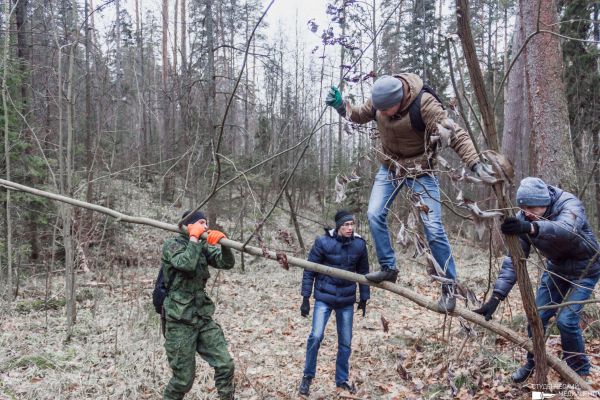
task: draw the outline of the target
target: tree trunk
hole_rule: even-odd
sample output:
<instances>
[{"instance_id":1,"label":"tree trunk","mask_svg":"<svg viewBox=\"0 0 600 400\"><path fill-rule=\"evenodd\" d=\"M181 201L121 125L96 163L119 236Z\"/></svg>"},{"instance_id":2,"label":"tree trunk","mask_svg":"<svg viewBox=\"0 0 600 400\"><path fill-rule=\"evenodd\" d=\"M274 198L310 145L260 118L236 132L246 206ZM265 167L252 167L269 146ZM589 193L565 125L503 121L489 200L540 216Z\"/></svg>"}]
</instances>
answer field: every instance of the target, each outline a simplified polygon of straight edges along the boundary
<instances>
[{"instance_id":1,"label":"tree trunk","mask_svg":"<svg viewBox=\"0 0 600 400\"><path fill-rule=\"evenodd\" d=\"M71 5L72 9L72 20L73 38L74 42L69 48L69 63L67 79L67 140L65 165L66 179L66 192L71 198L73 195L73 187L74 161L73 154L74 132L74 95L73 91L74 83L74 68L77 45L78 45L79 33L76 29L78 25L77 10L77 1L73 0ZM63 228L63 235L65 251L65 270L66 286L65 290L67 323L68 329L68 337L72 332L72 328L76 321L76 304L75 269L75 260L74 241L72 228L73 216L73 211L71 207L65 207L64 211Z\"/></svg>"},{"instance_id":2,"label":"tree trunk","mask_svg":"<svg viewBox=\"0 0 600 400\"><path fill-rule=\"evenodd\" d=\"M9 68L5 66L9 65L10 57L9 49L10 37L10 24L12 12L10 12L10 1L4 1L4 35L3 56L2 60L5 67L3 69L2 90L2 104L4 112L4 124L3 128L4 138L5 174L7 180L11 180L10 146L9 127L8 101L9 91L7 80ZM5 205L6 219L6 241L7 263L7 280L6 284L7 290L7 298L11 301L13 296L12 289L13 284L12 257L12 240L11 193L7 189Z\"/></svg>"},{"instance_id":3,"label":"tree trunk","mask_svg":"<svg viewBox=\"0 0 600 400\"><path fill-rule=\"evenodd\" d=\"M93 144L92 129L93 123L92 118L91 95L91 83L90 60L90 56L91 38L89 22L89 4L88 0L85 0L84 13L85 19L84 23L85 35L85 150L87 183L86 184L86 201L91 202L93 198L93 174L92 170L93 162ZM91 212L88 212L86 220L91 221Z\"/></svg>"},{"instance_id":4,"label":"tree trunk","mask_svg":"<svg viewBox=\"0 0 600 400\"><path fill-rule=\"evenodd\" d=\"M306 253L306 249L304 243L301 233L301 231L296 215L296 209L293 202L292 198L287 187L285 189L285 194L290 210L290 216L292 220L296 234L298 239L299 245L303 253Z\"/></svg>"},{"instance_id":5,"label":"tree trunk","mask_svg":"<svg viewBox=\"0 0 600 400\"><path fill-rule=\"evenodd\" d=\"M502 141L502 154L506 156L513 165L515 170L515 182L519 182L523 178L530 175L529 170L529 153L530 119L528 115L527 97L526 93L522 88L526 87L525 76L525 61L523 56L519 56L514 63L508 77L506 93L504 97L505 106L504 117L504 127ZM517 56L517 53L524 43L525 37L524 29L522 23L522 14L518 8L515 20L515 30L513 38L512 49L513 58Z\"/></svg>"},{"instance_id":6,"label":"tree trunk","mask_svg":"<svg viewBox=\"0 0 600 400\"><path fill-rule=\"evenodd\" d=\"M168 56L169 48L168 43L169 21L169 0L162 0L162 90L163 88L162 109L163 125L161 131L161 138L160 142L161 152L161 161L165 161L171 157L172 142L174 141L171 130L171 106L170 94L168 89L169 69L169 60ZM165 173L163 177L163 188L162 192L163 198L168 201L172 201L174 194L173 172L166 164L164 169Z\"/></svg>"},{"instance_id":7,"label":"tree trunk","mask_svg":"<svg viewBox=\"0 0 600 400\"><path fill-rule=\"evenodd\" d=\"M594 181L595 195L596 227L597 232L600 228L600 165L596 165L600 162L600 132L592 132L593 142L593 159L596 164L591 167L595 169L593 183ZM596 23L594 26L593 31L594 39L597 43L600 42L600 25ZM596 3L594 6L593 19L597 21L600 14L600 4Z\"/></svg>"},{"instance_id":8,"label":"tree trunk","mask_svg":"<svg viewBox=\"0 0 600 400\"><path fill-rule=\"evenodd\" d=\"M542 178L546 183L562 187L570 191L576 191L576 177L571 135L563 78L563 61L560 40L557 36L545 33L541 33L534 36L525 49L525 73L531 131L529 154L530 174ZM519 0L525 36L529 35L540 29L558 32L558 17L556 5L553 0L542 0L534 2L526 0Z\"/></svg>"},{"instance_id":9,"label":"tree trunk","mask_svg":"<svg viewBox=\"0 0 600 400\"><path fill-rule=\"evenodd\" d=\"M489 147L498 149L499 145L495 123L494 114L487 95L482 74L475 47L469 22L469 7L468 0L456 0L456 5L458 34L461 40L465 57L470 74L472 83L478 102L483 121L484 129L484 134L487 139Z\"/></svg>"}]
</instances>

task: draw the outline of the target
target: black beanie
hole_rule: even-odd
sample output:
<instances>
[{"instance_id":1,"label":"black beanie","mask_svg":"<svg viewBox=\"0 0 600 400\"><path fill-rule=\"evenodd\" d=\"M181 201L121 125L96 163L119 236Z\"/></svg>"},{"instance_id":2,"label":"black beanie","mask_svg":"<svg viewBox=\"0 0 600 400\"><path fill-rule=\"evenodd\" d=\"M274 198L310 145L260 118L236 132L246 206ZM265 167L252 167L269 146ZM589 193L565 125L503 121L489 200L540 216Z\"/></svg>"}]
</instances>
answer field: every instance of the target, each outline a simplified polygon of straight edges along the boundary
<instances>
[{"instance_id":1,"label":"black beanie","mask_svg":"<svg viewBox=\"0 0 600 400\"><path fill-rule=\"evenodd\" d=\"M335 215L334 220L335 218L336 230L337 230L345 223L349 221L353 221L355 219L354 218L353 214L346 210L339 210Z\"/></svg>"},{"instance_id":2,"label":"black beanie","mask_svg":"<svg viewBox=\"0 0 600 400\"><path fill-rule=\"evenodd\" d=\"M204 212L200 211L196 211L191 215L190 216L191 210L188 210L183 213L182 218L183 222L179 225L185 225L192 224L202 219L207 220L206 216L205 216Z\"/></svg>"}]
</instances>

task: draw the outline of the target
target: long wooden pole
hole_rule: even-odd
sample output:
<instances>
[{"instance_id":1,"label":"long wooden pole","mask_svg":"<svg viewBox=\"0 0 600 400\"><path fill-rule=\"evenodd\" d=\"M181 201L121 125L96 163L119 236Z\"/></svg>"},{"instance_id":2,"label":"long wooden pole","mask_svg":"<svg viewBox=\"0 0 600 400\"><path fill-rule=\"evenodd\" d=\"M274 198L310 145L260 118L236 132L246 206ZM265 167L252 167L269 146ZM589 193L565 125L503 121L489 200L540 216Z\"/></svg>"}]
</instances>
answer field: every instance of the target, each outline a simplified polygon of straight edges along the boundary
<instances>
[{"instance_id":1,"label":"long wooden pole","mask_svg":"<svg viewBox=\"0 0 600 400\"><path fill-rule=\"evenodd\" d=\"M368 280L362 275L323 265L287 255L283 253L265 250L228 239L221 239L220 244L227 247L256 256L261 256L273 260L284 260L290 265L327 275L376 287L400 295L429 310L443 314L445 312L438 307L437 302L399 285L388 282L376 284ZM146 225L161 229L179 233L181 232L177 225L142 217L133 217L119 212L112 209L49 192L33 188L2 179L0 179L0 186L28 193L99 212L114 217L117 222L125 222ZM485 320L482 316L458 305L452 314L492 331L528 351L532 351L533 347L531 341L508 328L495 322ZM560 374L562 378L571 383L578 385L582 390L593 391L592 387L580 377L563 361L551 354L546 354L548 364Z\"/></svg>"}]
</instances>

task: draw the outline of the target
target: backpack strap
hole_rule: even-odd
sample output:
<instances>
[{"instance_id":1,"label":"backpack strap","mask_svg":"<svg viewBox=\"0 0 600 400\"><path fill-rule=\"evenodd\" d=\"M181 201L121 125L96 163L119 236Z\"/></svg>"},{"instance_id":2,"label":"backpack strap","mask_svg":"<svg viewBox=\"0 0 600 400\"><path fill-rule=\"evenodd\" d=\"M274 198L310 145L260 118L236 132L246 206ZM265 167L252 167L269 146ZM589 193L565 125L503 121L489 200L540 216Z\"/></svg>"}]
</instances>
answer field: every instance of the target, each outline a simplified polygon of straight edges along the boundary
<instances>
[{"instance_id":1,"label":"backpack strap","mask_svg":"<svg viewBox=\"0 0 600 400\"><path fill-rule=\"evenodd\" d=\"M174 281L176 274L176 269L173 269L173 270L170 276L166 286L166 289L167 295Z\"/></svg>"},{"instance_id":2,"label":"backpack strap","mask_svg":"<svg viewBox=\"0 0 600 400\"><path fill-rule=\"evenodd\" d=\"M176 275L177 269L173 268L173 270L169 277L169 279L166 286L165 285L167 295L174 281ZM175 241L182 245L186 244L185 240L179 237L178 236L175 240ZM161 267L161 271L164 275L163 264L163 267Z\"/></svg>"},{"instance_id":3,"label":"backpack strap","mask_svg":"<svg viewBox=\"0 0 600 400\"><path fill-rule=\"evenodd\" d=\"M421 99L424 92L431 94L439 103L445 110L444 104L442 100L436 92L428 85L424 83L423 87L415 99L411 104L409 108L409 114L412 128L421 133L425 133L426 127L425 123L423 120L421 112Z\"/></svg>"}]
</instances>

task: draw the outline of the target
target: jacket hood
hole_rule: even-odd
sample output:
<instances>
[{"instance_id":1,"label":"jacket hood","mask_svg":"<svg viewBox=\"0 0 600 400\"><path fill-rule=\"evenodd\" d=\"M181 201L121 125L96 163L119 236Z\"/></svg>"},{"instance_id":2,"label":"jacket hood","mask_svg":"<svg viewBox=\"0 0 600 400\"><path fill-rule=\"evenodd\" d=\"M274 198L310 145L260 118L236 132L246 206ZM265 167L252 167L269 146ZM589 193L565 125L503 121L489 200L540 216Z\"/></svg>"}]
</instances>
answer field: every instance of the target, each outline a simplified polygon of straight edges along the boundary
<instances>
[{"instance_id":1,"label":"jacket hood","mask_svg":"<svg viewBox=\"0 0 600 400\"><path fill-rule=\"evenodd\" d=\"M549 219L552 214L552 210L556 207L554 207L556 203L565 191L561 189L560 188L548 185L548 188L551 200L543 216L544 219Z\"/></svg>"},{"instance_id":2,"label":"jacket hood","mask_svg":"<svg viewBox=\"0 0 600 400\"><path fill-rule=\"evenodd\" d=\"M418 75L411 73L402 73L404 74L394 75L394 76L402 80L405 85L408 86L408 91L405 91L405 97L402 102L399 112L405 112L416 98L422 89L424 84L422 80Z\"/></svg>"}]
</instances>

